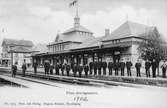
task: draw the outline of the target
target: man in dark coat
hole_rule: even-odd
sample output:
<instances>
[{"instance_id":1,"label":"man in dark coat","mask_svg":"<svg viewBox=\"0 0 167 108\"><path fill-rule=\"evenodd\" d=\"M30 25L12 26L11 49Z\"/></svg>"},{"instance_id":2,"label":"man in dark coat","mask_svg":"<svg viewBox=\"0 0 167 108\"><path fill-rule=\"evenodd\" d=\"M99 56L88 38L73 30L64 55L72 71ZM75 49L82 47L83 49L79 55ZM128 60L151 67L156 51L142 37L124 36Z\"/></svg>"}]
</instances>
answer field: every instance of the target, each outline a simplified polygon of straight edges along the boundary
<instances>
[{"instance_id":1,"label":"man in dark coat","mask_svg":"<svg viewBox=\"0 0 167 108\"><path fill-rule=\"evenodd\" d=\"M94 75L98 75L97 74L98 63L96 59L95 58L94 65Z\"/></svg>"},{"instance_id":2,"label":"man in dark coat","mask_svg":"<svg viewBox=\"0 0 167 108\"><path fill-rule=\"evenodd\" d=\"M98 75L102 75L101 74L102 63L99 59L98 65L97 63L98 71Z\"/></svg>"},{"instance_id":3,"label":"man in dark coat","mask_svg":"<svg viewBox=\"0 0 167 108\"><path fill-rule=\"evenodd\" d=\"M23 73L22 75L24 78L25 74L27 68L25 60L24 61L22 65L22 73Z\"/></svg>"},{"instance_id":4,"label":"man in dark coat","mask_svg":"<svg viewBox=\"0 0 167 108\"><path fill-rule=\"evenodd\" d=\"M93 71L92 73L94 67L94 63L92 61L89 63L89 67L90 73L88 74L92 75Z\"/></svg>"},{"instance_id":5,"label":"man in dark coat","mask_svg":"<svg viewBox=\"0 0 167 108\"><path fill-rule=\"evenodd\" d=\"M121 59L120 66L121 72L121 76L124 76L125 65L125 61L124 63L123 59Z\"/></svg>"},{"instance_id":6,"label":"man in dark coat","mask_svg":"<svg viewBox=\"0 0 167 108\"><path fill-rule=\"evenodd\" d=\"M58 75L59 75L59 72L60 66L58 62L55 64L55 74Z\"/></svg>"},{"instance_id":7,"label":"man in dark coat","mask_svg":"<svg viewBox=\"0 0 167 108\"><path fill-rule=\"evenodd\" d=\"M14 65L12 65L12 77L15 77L17 70L17 64L16 61Z\"/></svg>"},{"instance_id":8,"label":"man in dark coat","mask_svg":"<svg viewBox=\"0 0 167 108\"><path fill-rule=\"evenodd\" d=\"M118 76L119 64L118 60L117 59L115 63L114 63L115 75L116 76Z\"/></svg>"},{"instance_id":9,"label":"man in dark coat","mask_svg":"<svg viewBox=\"0 0 167 108\"><path fill-rule=\"evenodd\" d=\"M45 74L49 74L50 64L48 60L46 62L45 60L44 66L45 70Z\"/></svg>"},{"instance_id":10,"label":"man in dark coat","mask_svg":"<svg viewBox=\"0 0 167 108\"><path fill-rule=\"evenodd\" d=\"M83 69L83 65L81 64L80 63L78 67L79 77L81 77Z\"/></svg>"},{"instance_id":11,"label":"man in dark coat","mask_svg":"<svg viewBox=\"0 0 167 108\"><path fill-rule=\"evenodd\" d=\"M128 58L128 61L126 63L127 72L128 76L131 76L131 68L133 64L132 63Z\"/></svg>"},{"instance_id":12,"label":"man in dark coat","mask_svg":"<svg viewBox=\"0 0 167 108\"><path fill-rule=\"evenodd\" d=\"M87 78L88 74L89 68L88 64L85 64L84 69L85 75Z\"/></svg>"},{"instance_id":13,"label":"man in dark coat","mask_svg":"<svg viewBox=\"0 0 167 108\"><path fill-rule=\"evenodd\" d=\"M50 66L50 74L53 75L53 73L54 65L52 63Z\"/></svg>"},{"instance_id":14,"label":"man in dark coat","mask_svg":"<svg viewBox=\"0 0 167 108\"><path fill-rule=\"evenodd\" d=\"M70 73L71 67L69 63L66 65L66 68L67 76L69 76L69 71Z\"/></svg>"},{"instance_id":15,"label":"man in dark coat","mask_svg":"<svg viewBox=\"0 0 167 108\"><path fill-rule=\"evenodd\" d=\"M38 65L36 61L34 61L33 66L35 75L37 72L37 67Z\"/></svg>"},{"instance_id":16,"label":"man in dark coat","mask_svg":"<svg viewBox=\"0 0 167 108\"><path fill-rule=\"evenodd\" d=\"M103 75L107 75L106 74L107 62L105 60L102 62L103 74Z\"/></svg>"},{"instance_id":17,"label":"man in dark coat","mask_svg":"<svg viewBox=\"0 0 167 108\"><path fill-rule=\"evenodd\" d=\"M148 77L150 77L150 70L151 64L148 59L147 59L145 63L145 69L147 78Z\"/></svg>"},{"instance_id":18,"label":"man in dark coat","mask_svg":"<svg viewBox=\"0 0 167 108\"><path fill-rule=\"evenodd\" d=\"M77 63L74 63L73 66L72 70L74 75L75 78L78 70L78 67Z\"/></svg>"},{"instance_id":19,"label":"man in dark coat","mask_svg":"<svg viewBox=\"0 0 167 108\"><path fill-rule=\"evenodd\" d=\"M110 60L110 62L108 64L109 75L112 75L112 69L114 68L114 64L112 60Z\"/></svg>"},{"instance_id":20,"label":"man in dark coat","mask_svg":"<svg viewBox=\"0 0 167 108\"><path fill-rule=\"evenodd\" d=\"M137 74L137 77L141 77L140 73L141 63L139 61L138 59L135 65L136 70Z\"/></svg>"},{"instance_id":21,"label":"man in dark coat","mask_svg":"<svg viewBox=\"0 0 167 108\"><path fill-rule=\"evenodd\" d=\"M152 66L152 73L154 79L156 77L156 73L157 63L155 59L154 58L151 64Z\"/></svg>"},{"instance_id":22,"label":"man in dark coat","mask_svg":"<svg viewBox=\"0 0 167 108\"><path fill-rule=\"evenodd\" d=\"M65 65L65 63L62 63L60 66L62 75L64 75Z\"/></svg>"}]
</instances>

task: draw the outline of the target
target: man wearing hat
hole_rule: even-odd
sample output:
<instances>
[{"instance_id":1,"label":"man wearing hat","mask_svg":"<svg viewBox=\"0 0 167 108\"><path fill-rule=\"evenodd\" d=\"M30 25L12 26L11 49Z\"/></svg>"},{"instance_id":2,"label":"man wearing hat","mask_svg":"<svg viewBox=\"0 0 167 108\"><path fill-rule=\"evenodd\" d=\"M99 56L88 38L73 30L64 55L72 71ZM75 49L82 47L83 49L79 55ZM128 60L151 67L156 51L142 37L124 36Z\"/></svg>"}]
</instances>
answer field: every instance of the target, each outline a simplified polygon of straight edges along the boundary
<instances>
[{"instance_id":1,"label":"man wearing hat","mask_svg":"<svg viewBox=\"0 0 167 108\"><path fill-rule=\"evenodd\" d=\"M94 66L94 75L97 75L98 63L96 58L95 57Z\"/></svg>"},{"instance_id":2,"label":"man wearing hat","mask_svg":"<svg viewBox=\"0 0 167 108\"><path fill-rule=\"evenodd\" d=\"M109 75L112 75L112 70L114 67L113 60L111 58L110 61L109 60L108 65Z\"/></svg>"},{"instance_id":3,"label":"man wearing hat","mask_svg":"<svg viewBox=\"0 0 167 108\"><path fill-rule=\"evenodd\" d=\"M132 63L128 57L126 64L127 72L128 76L131 76L131 68L133 64Z\"/></svg>"},{"instance_id":4,"label":"man wearing hat","mask_svg":"<svg viewBox=\"0 0 167 108\"><path fill-rule=\"evenodd\" d=\"M122 59L121 58L120 66L121 72L121 76L124 76L125 64L124 60Z\"/></svg>"},{"instance_id":5,"label":"man wearing hat","mask_svg":"<svg viewBox=\"0 0 167 108\"><path fill-rule=\"evenodd\" d=\"M103 71L103 75L107 75L106 74L107 63L104 58L102 64Z\"/></svg>"}]
</instances>

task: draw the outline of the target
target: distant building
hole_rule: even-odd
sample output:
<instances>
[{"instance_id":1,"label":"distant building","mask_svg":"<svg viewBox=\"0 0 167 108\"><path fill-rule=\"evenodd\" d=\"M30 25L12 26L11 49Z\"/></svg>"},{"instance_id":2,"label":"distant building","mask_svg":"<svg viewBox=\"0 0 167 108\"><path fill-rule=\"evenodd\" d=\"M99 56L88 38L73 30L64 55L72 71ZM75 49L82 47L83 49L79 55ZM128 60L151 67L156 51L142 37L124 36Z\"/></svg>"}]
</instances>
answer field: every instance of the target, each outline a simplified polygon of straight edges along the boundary
<instances>
[{"instance_id":1,"label":"distant building","mask_svg":"<svg viewBox=\"0 0 167 108\"><path fill-rule=\"evenodd\" d=\"M25 59L27 64L31 64L31 54L26 52L29 51L32 49L33 45L32 41L24 40L20 40L8 39L4 39L2 43L2 47L1 60L1 65L4 66L10 66L11 64L11 55L10 51L11 51L15 52L13 54L13 63L15 63L16 62L20 67Z\"/></svg>"}]
</instances>

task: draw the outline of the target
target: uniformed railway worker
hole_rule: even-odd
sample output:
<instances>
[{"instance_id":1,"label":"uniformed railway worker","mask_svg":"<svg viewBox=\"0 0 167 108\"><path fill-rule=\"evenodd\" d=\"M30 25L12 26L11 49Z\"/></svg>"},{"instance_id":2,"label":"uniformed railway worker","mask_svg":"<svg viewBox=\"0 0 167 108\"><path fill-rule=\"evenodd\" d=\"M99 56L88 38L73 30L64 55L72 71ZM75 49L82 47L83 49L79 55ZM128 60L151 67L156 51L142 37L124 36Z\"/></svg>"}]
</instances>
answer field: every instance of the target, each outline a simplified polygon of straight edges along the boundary
<instances>
[{"instance_id":1,"label":"uniformed railway worker","mask_svg":"<svg viewBox=\"0 0 167 108\"><path fill-rule=\"evenodd\" d=\"M59 75L59 72L60 66L58 62L55 64L55 74L58 75Z\"/></svg>"},{"instance_id":2,"label":"uniformed railway worker","mask_svg":"<svg viewBox=\"0 0 167 108\"><path fill-rule=\"evenodd\" d=\"M101 74L102 62L100 60L97 65L98 69L98 75L102 75Z\"/></svg>"},{"instance_id":3,"label":"uniformed railway worker","mask_svg":"<svg viewBox=\"0 0 167 108\"><path fill-rule=\"evenodd\" d=\"M98 63L96 59L95 59L94 63L93 67L94 65L94 75L97 75Z\"/></svg>"},{"instance_id":4,"label":"uniformed railway worker","mask_svg":"<svg viewBox=\"0 0 167 108\"><path fill-rule=\"evenodd\" d=\"M46 60L44 64L45 74L49 74L50 64L48 60L47 61Z\"/></svg>"},{"instance_id":5,"label":"uniformed railway worker","mask_svg":"<svg viewBox=\"0 0 167 108\"><path fill-rule=\"evenodd\" d=\"M141 65L141 64L138 59L135 65L136 70L137 74L137 77L141 77L140 71Z\"/></svg>"},{"instance_id":6,"label":"uniformed railway worker","mask_svg":"<svg viewBox=\"0 0 167 108\"><path fill-rule=\"evenodd\" d=\"M85 64L84 69L85 75L87 78L88 74L89 68L88 64Z\"/></svg>"},{"instance_id":7,"label":"uniformed railway worker","mask_svg":"<svg viewBox=\"0 0 167 108\"><path fill-rule=\"evenodd\" d=\"M150 77L150 70L151 64L149 60L147 59L145 63L145 69L147 78L148 77Z\"/></svg>"},{"instance_id":8,"label":"uniformed railway worker","mask_svg":"<svg viewBox=\"0 0 167 108\"><path fill-rule=\"evenodd\" d=\"M12 65L12 77L15 77L16 76L17 68L17 64L16 61L14 65Z\"/></svg>"},{"instance_id":9,"label":"uniformed railway worker","mask_svg":"<svg viewBox=\"0 0 167 108\"><path fill-rule=\"evenodd\" d=\"M109 75L112 75L112 69L114 68L114 64L112 60L110 60L110 62L108 64Z\"/></svg>"},{"instance_id":10,"label":"uniformed railway worker","mask_svg":"<svg viewBox=\"0 0 167 108\"><path fill-rule=\"evenodd\" d=\"M72 70L74 75L75 78L78 70L78 68L77 63L74 63L73 66Z\"/></svg>"},{"instance_id":11,"label":"uniformed railway worker","mask_svg":"<svg viewBox=\"0 0 167 108\"><path fill-rule=\"evenodd\" d=\"M107 63L108 62L104 61L102 62L103 74L103 75L107 75L106 74Z\"/></svg>"},{"instance_id":12,"label":"uniformed railway worker","mask_svg":"<svg viewBox=\"0 0 167 108\"><path fill-rule=\"evenodd\" d=\"M164 60L161 66L162 70L162 77L165 78L166 78L166 71L167 65L165 60Z\"/></svg>"},{"instance_id":13,"label":"uniformed railway worker","mask_svg":"<svg viewBox=\"0 0 167 108\"><path fill-rule=\"evenodd\" d=\"M120 63L121 75L122 76L124 76L125 65L125 61L124 63L123 58Z\"/></svg>"},{"instance_id":14,"label":"uniformed railway worker","mask_svg":"<svg viewBox=\"0 0 167 108\"><path fill-rule=\"evenodd\" d=\"M157 63L155 59L154 58L151 64L152 66L152 73L154 79L156 77L156 73Z\"/></svg>"},{"instance_id":15,"label":"uniformed railway worker","mask_svg":"<svg viewBox=\"0 0 167 108\"><path fill-rule=\"evenodd\" d=\"M23 75L22 75L24 78L25 74L27 68L25 60L24 61L22 65L22 71Z\"/></svg>"},{"instance_id":16,"label":"uniformed railway worker","mask_svg":"<svg viewBox=\"0 0 167 108\"><path fill-rule=\"evenodd\" d=\"M132 63L128 58L128 61L126 63L127 72L128 76L131 76L131 68L133 64Z\"/></svg>"},{"instance_id":17,"label":"uniformed railway worker","mask_svg":"<svg viewBox=\"0 0 167 108\"><path fill-rule=\"evenodd\" d=\"M66 68L67 76L69 76L69 71L70 73L71 67L69 63L66 65Z\"/></svg>"},{"instance_id":18,"label":"uniformed railway worker","mask_svg":"<svg viewBox=\"0 0 167 108\"><path fill-rule=\"evenodd\" d=\"M78 67L79 77L81 77L83 69L83 65L81 64L80 63Z\"/></svg>"},{"instance_id":19,"label":"uniformed railway worker","mask_svg":"<svg viewBox=\"0 0 167 108\"><path fill-rule=\"evenodd\" d=\"M61 71L62 75L64 75L65 65L65 63L63 63L59 66L61 67Z\"/></svg>"},{"instance_id":20,"label":"uniformed railway worker","mask_svg":"<svg viewBox=\"0 0 167 108\"><path fill-rule=\"evenodd\" d=\"M94 63L92 61L89 63L89 67L90 73L88 74L92 75L94 67Z\"/></svg>"},{"instance_id":21,"label":"uniformed railway worker","mask_svg":"<svg viewBox=\"0 0 167 108\"><path fill-rule=\"evenodd\" d=\"M52 63L50 66L50 74L53 75L53 73L54 65Z\"/></svg>"},{"instance_id":22,"label":"uniformed railway worker","mask_svg":"<svg viewBox=\"0 0 167 108\"><path fill-rule=\"evenodd\" d=\"M118 76L119 65L119 61L117 59L114 64L115 74L115 76Z\"/></svg>"},{"instance_id":23,"label":"uniformed railway worker","mask_svg":"<svg viewBox=\"0 0 167 108\"><path fill-rule=\"evenodd\" d=\"M37 65L36 59L33 64L34 71L35 75L37 73L37 69L38 63Z\"/></svg>"}]
</instances>

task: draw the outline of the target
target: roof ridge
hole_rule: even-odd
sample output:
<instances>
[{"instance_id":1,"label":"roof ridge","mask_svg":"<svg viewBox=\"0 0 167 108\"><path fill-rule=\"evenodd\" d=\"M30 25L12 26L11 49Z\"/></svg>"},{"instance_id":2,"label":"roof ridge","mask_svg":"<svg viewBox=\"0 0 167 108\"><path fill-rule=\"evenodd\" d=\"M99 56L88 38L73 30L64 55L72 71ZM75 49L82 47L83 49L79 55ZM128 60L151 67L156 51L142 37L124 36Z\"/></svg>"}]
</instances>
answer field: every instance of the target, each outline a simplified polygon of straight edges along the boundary
<instances>
[{"instance_id":1,"label":"roof ridge","mask_svg":"<svg viewBox=\"0 0 167 108\"><path fill-rule=\"evenodd\" d=\"M105 36L103 40L103 41L117 39L121 38L125 38L129 36L135 36L140 37L140 34L143 34L147 30L149 31L152 27L152 29L156 28L154 26L150 26L143 24L138 23L131 21L127 20L129 21L126 21L119 26L114 30L111 32L109 36Z\"/></svg>"}]
</instances>

